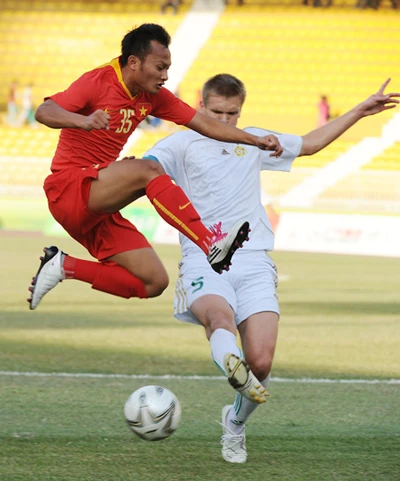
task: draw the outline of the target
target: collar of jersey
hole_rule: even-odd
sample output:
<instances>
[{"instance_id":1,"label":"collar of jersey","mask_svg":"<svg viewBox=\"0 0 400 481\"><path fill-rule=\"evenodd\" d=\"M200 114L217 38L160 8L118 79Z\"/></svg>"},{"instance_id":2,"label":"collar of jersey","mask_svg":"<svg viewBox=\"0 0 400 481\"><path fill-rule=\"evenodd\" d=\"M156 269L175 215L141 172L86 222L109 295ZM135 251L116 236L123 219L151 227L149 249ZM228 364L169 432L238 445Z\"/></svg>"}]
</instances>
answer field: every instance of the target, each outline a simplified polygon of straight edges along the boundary
<instances>
[{"instance_id":1,"label":"collar of jersey","mask_svg":"<svg viewBox=\"0 0 400 481\"><path fill-rule=\"evenodd\" d=\"M111 60L110 64L113 68L115 71L119 81L122 86L132 101L138 94L134 96L132 96L129 90L123 80L121 67L120 62L120 57L117 57L112 60Z\"/></svg>"}]
</instances>

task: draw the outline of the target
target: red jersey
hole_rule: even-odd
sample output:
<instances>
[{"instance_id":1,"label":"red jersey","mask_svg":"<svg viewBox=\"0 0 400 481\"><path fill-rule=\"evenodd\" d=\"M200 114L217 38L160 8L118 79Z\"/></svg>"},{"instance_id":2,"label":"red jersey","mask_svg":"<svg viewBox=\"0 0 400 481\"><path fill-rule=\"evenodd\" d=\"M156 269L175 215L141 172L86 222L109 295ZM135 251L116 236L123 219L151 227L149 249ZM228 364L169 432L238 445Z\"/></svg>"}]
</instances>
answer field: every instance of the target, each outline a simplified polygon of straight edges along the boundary
<instances>
[{"instance_id":1,"label":"red jersey","mask_svg":"<svg viewBox=\"0 0 400 481\"><path fill-rule=\"evenodd\" d=\"M138 125L142 121L150 114L156 117L173 122L179 125L185 125L194 117L196 110L178 98L168 90L163 88L155 95L142 92L133 97L123 81L119 57L109 63L86 73L70 85L67 90L48 97L66 110L88 116L98 109L102 109L110 115L109 129L86 131L82 129L66 128L61 130L59 140L51 168L53 172L70 167L78 167L82 168L97 164L104 165L116 160L129 137Z\"/></svg>"}]
</instances>

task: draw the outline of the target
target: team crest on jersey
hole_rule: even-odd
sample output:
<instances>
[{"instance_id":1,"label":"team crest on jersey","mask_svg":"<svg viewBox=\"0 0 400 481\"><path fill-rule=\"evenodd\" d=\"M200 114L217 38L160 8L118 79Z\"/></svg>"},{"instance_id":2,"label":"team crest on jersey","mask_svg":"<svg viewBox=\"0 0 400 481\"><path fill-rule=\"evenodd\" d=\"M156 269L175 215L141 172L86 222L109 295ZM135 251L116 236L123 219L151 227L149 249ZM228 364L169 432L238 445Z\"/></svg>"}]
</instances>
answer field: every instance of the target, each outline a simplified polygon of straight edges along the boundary
<instances>
[{"instance_id":1,"label":"team crest on jersey","mask_svg":"<svg viewBox=\"0 0 400 481\"><path fill-rule=\"evenodd\" d=\"M139 118L144 118L148 115L150 114L151 108L151 104L149 103L140 103L136 104L136 111Z\"/></svg>"},{"instance_id":2,"label":"team crest on jersey","mask_svg":"<svg viewBox=\"0 0 400 481\"><path fill-rule=\"evenodd\" d=\"M235 155L239 157L244 156L246 152L245 148L243 146L237 145L234 150Z\"/></svg>"}]
</instances>

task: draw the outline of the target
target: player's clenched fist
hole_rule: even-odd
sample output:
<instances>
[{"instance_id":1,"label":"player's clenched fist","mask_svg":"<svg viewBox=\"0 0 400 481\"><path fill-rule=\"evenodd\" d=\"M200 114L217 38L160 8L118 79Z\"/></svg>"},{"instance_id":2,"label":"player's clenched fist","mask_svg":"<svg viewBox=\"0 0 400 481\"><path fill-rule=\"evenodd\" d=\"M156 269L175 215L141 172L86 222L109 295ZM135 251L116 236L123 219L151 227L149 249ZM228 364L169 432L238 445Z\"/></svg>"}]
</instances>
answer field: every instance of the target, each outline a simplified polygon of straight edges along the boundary
<instances>
[{"instance_id":1,"label":"player's clenched fist","mask_svg":"<svg viewBox=\"0 0 400 481\"><path fill-rule=\"evenodd\" d=\"M280 157L283 151L283 149L280 144L278 139L275 135L271 134L263 137L259 137L257 141L257 147L263 150L273 151L273 153L269 155L272 157Z\"/></svg>"},{"instance_id":2,"label":"player's clenched fist","mask_svg":"<svg viewBox=\"0 0 400 481\"><path fill-rule=\"evenodd\" d=\"M84 130L89 131L94 130L109 129L109 123L110 115L103 110L102 109L98 109L90 115L86 117L86 119L82 127Z\"/></svg>"}]
</instances>

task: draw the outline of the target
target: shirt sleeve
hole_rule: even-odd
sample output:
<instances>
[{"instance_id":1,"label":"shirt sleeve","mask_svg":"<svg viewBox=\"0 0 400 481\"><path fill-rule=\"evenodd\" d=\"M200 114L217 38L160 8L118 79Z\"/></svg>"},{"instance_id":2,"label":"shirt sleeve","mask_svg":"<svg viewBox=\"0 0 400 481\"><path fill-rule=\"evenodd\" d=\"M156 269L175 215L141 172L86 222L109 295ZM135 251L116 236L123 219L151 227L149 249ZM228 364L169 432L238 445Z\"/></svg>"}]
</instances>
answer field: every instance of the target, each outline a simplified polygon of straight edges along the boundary
<instances>
[{"instance_id":1,"label":"shirt sleeve","mask_svg":"<svg viewBox=\"0 0 400 481\"><path fill-rule=\"evenodd\" d=\"M270 157L271 151L264 151L259 149L259 156L261 164L261 170L282 171L290 171L293 162L300 153L302 147L303 141L302 137L297 135L278 133L278 132L255 128L247 128L246 131L258 136L264 136L272 134L277 137L283 149L282 155L278 158L274 157Z\"/></svg>"},{"instance_id":2,"label":"shirt sleeve","mask_svg":"<svg viewBox=\"0 0 400 481\"><path fill-rule=\"evenodd\" d=\"M84 74L70 85L66 90L45 98L45 100L49 98L59 105L61 107L68 111L77 113L88 114L92 113L94 109L98 98L98 94L101 90L101 86L100 71L97 75L92 71Z\"/></svg>"},{"instance_id":3,"label":"shirt sleeve","mask_svg":"<svg viewBox=\"0 0 400 481\"><path fill-rule=\"evenodd\" d=\"M191 121L197 110L195 109L177 97L171 92L165 88L162 88L158 94L153 97L153 109L151 115L160 118L164 120L171 121L179 125L185 125Z\"/></svg>"}]
</instances>

